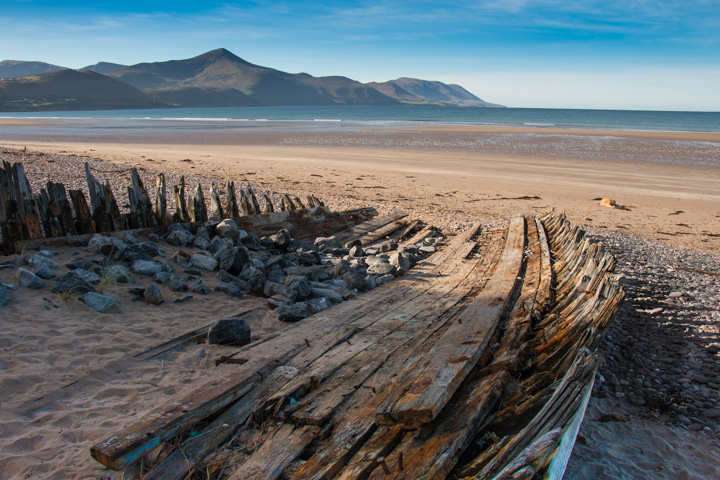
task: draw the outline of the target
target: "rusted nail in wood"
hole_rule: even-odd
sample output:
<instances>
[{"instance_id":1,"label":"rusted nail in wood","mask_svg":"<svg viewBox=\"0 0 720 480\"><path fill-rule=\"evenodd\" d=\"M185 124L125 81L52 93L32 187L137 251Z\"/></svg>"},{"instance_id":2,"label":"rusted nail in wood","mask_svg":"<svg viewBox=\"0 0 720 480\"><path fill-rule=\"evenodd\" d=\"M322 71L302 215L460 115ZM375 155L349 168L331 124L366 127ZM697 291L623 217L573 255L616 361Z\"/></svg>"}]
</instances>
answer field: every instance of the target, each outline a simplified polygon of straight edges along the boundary
<instances>
[{"instance_id":1,"label":"rusted nail in wood","mask_svg":"<svg viewBox=\"0 0 720 480\"><path fill-rule=\"evenodd\" d=\"M374 393L376 393L376 391L375 387L372 387L373 394Z\"/></svg>"},{"instance_id":2,"label":"rusted nail in wood","mask_svg":"<svg viewBox=\"0 0 720 480\"><path fill-rule=\"evenodd\" d=\"M386 463L384 457L378 457L377 460L378 464L379 463L383 470L385 474L391 474L391 472Z\"/></svg>"},{"instance_id":3,"label":"rusted nail in wood","mask_svg":"<svg viewBox=\"0 0 720 480\"><path fill-rule=\"evenodd\" d=\"M462 324L462 319L460 318L458 318L458 323L461 324Z\"/></svg>"},{"instance_id":4,"label":"rusted nail in wood","mask_svg":"<svg viewBox=\"0 0 720 480\"><path fill-rule=\"evenodd\" d=\"M310 344L308 340L306 339L305 338L305 342L308 348L309 346L310 348Z\"/></svg>"},{"instance_id":5,"label":"rusted nail in wood","mask_svg":"<svg viewBox=\"0 0 720 480\"><path fill-rule=\"evenodd\" d=\"M403 452L400 452L398 458L398 463L399 471L402 471L403 469Z\"/></svg>"}]
</instances>

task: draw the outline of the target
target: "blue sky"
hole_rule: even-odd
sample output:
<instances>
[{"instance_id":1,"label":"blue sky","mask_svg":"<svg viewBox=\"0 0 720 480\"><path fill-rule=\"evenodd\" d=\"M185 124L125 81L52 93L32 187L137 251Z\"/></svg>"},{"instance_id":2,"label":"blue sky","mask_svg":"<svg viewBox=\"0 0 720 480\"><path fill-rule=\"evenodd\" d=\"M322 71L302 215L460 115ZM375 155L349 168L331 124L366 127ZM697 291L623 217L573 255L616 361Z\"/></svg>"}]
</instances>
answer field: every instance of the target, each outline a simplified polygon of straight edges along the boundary
<instances>
[{"instance_id":1,"label":"blue sky","mask_svg":"<svg viewBox=\"0 0 720 480\"><path fill-rule=\"evenodd\" d=\"M460 84L484 100L514 107L629 109L720 111L720 0L665 1L617 0L469 0L461 2L429 1L255 1L237 2L144 0L81 2L73 0L0 0L0 60L37 60L77 69L101 61L129 64L188 58L222 46L250 62L294 73L303 71L316 76L343 75L361 81L381 81L407 76Z\"/></svg>"}]
</instances>

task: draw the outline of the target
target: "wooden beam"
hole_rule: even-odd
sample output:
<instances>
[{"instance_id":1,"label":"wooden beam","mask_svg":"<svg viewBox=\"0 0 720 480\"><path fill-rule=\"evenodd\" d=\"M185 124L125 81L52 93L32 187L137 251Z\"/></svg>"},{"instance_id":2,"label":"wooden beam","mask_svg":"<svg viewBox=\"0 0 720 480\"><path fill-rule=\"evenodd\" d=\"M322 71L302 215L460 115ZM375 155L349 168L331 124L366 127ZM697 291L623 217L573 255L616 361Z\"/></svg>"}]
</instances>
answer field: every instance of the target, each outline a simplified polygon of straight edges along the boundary
<instances>
[{"instance_id":1,"label":"wooden beam","mask_svg":"<svg viewBox=\"0 0 720 480\"><path fill-rule=\"evenodd\" d=\"M417 368L408 380L403 382L393 399L379 409L377 419L379 423L399 422L404 423L427 423L436 418L484 352L501 318L511 303L511 298L521 270L525 245L525 217L518 214L511 219L506 246L495 274L486 287L448 330L426 356L417 359Z\"/></svg>"}]
</instances>

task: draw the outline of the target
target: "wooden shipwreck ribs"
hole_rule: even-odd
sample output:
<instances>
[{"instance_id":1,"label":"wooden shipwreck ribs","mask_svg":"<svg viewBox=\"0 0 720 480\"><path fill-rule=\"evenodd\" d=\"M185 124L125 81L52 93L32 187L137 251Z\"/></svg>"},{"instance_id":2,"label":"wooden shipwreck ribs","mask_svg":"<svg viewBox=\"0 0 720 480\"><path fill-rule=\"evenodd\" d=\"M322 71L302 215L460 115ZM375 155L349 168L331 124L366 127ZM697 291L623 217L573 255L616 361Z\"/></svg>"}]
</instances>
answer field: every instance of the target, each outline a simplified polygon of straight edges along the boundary
<instances>
[{"instance_id":1,"label":"wooden shipwreck ribs","mask_svg":"<svg viewBox=\"0 0 720 480\"><path fill-rule=\"evenodd\" d=\"M127 188L129 211L121 214L114 194L108 182L101 184L92 174L89 164L85 162L85 172L88 185L88 197L80 190L67 190L63 184L49 181L39 194L33 195L30 185L25 175L22 161L13 164L4 161L0 171L0 247L6 255L16 253L18 243L35 240L137 229L162 232L168 224L177 221L195 223L208 220L208 213L201 185L197 185L192 196L186 200L184 176L173 189L176 212L170 216L167 211L167 189L163 173L157 175L155 191L155 208L136 169L131 168L131 184ZM270 198L264 194L265 207L262 213L257 197L249 184L240 188L239 202L234 182L228 182L225 186L227 201L224 210L214 183L211 187L210 215L222 218L253 215L263 213L273 213L275 209ZM301 199L284 194L280 203L280 212L306 208ZM307 197L307 208L316 208L325 205L313 195Z\"/></svg>"},{"instance_id":2,"label":"wooden shipwreck ribs","mask_svg":"<svg viewBox=\"0 0 720 480\"><path fill-rule=\"evenodd\" d=\"M209 380L190 394L157 408L137 423L119 431L90 449L94 459L113 469L135 468L150 451L159 460L144 473L144 479L221 478L243 479L488 478L531 479L536 473L549 472L549 478L561 478L590 394L597 363L594 351L624 296L611 275L615 260L560 216L513 216L507 229L486 229L476 226L454 238L403 277L239 349L230 362L217 366ZM384 225L374 219L338 234L344 241L364 237L364 245L382 238Z\"/></svg>"}]
</instances>

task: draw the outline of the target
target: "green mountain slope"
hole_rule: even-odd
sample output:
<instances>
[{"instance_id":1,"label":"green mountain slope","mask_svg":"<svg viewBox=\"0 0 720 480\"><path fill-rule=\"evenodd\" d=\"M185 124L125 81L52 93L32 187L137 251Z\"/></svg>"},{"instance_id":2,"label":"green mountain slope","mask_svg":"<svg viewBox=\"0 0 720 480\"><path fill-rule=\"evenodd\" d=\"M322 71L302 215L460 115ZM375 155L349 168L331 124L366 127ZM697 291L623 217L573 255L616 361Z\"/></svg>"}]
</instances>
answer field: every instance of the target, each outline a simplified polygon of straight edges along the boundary
<instances>
[{"instance_id":1,"label":"green mountain slope","mask_svg":"<svg viewBox=\"0 0 720 480\"><path fill-rule=\"evenodd\" d=\"M5 111L116 109L155 108L164 106L146 94L131 86L116 80L91 71L81 72L73 70L61 70L52 72L9 79L0 80L0 110Z\"/></svg>"}]
</instances>

